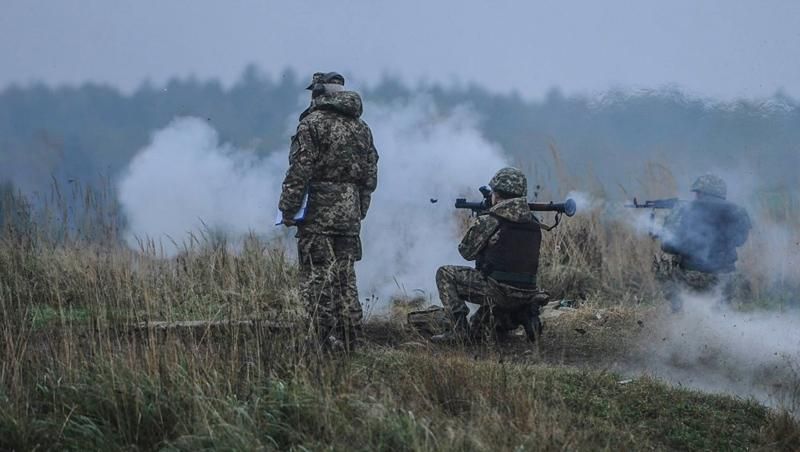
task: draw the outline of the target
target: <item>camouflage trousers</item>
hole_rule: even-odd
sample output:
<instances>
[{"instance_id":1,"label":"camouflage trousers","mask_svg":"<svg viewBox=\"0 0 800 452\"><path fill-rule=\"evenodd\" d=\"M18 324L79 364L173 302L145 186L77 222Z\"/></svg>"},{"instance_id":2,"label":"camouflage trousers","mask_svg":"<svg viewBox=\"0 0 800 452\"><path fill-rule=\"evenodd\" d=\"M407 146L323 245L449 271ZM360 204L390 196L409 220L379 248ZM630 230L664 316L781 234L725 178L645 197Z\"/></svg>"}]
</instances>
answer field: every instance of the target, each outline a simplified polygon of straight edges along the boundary
<instances>
[{"instance_id":1,"label":"camouflage trousers","mask_svg":"<svg viewBox=\"0 0 800 452\"><path fill-rule=\"evenodd\" d=\"M730 304L732 300L743 292L743 285L738 276L732 273L711 273L685 269L680 266L680 258L666 254L656 257L654 264L656 279L660 284L665 297L670 303L673 311L681 311L683 303L681 292L714 295L718 290L723 304Z\"/></svg>"},{"instance_id":2,"label":"camouflage trousers","mask_svg":"<svg viewBox=\"0 0 800 452\"><path fill-rule=\"evenodd\" d=\"M300 277L300 290L307 312L319 339L323 341L333 336L349 344L360 334L363 314L357 291L354 263L361 259L361 244L358 236L339 236L304 233L298 237L298 250Z\"/></svg>"},{"instance_id":3,"label":"camouflage trousers","mask_svg":"<svg viewBox=\"0 0 800 452\"><path fill-rule=\"evenodd\" d=\"M440 300L453 319L462 316L466 316L469 312L466 302L477 304L483 306L497 306L503 308L513 308L524 304L533 302L537 290L525 290L499 283L487 277L480 271L471 267L463 266L448 265L438 268L436 275L436 282Z\"/></svg>"}]
</instances>

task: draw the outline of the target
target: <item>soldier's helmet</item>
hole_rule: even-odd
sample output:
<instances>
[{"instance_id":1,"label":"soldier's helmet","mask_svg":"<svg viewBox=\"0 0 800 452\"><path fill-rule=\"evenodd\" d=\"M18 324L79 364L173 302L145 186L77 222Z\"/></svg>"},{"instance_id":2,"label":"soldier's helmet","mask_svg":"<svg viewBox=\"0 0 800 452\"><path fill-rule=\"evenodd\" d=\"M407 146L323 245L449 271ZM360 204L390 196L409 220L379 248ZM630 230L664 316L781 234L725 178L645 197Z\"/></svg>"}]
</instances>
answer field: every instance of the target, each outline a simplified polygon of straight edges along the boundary
<instances>
[{"instance_id":1,"label":"soldier's helmet","mask_svg":"<svg viewBox=\"0 0 800 452\"><path fill-rule=\"evenodd\" d=\"M329 72L325 73L321 72L318 72L313 74L311 83L307 86L306 90L314 90L316 85L333 84L344 85L345 81L344 77L340 74L336 72Z\"/></svg>"},{"instance_id":2,"label":"soldier's helmet","mask_svg":"<svg viewBox=\"0 0 800 452\"><path fill-rule=\"evenodd\" d=\"M725 181L718 176L708 173L697 178L691 187L691 191L704 194L722 199L726 199L727 193L727 187Z\"/></svg>"},{"instance_id":3,"label":"soldier's helmet","mask_svg":"<svg viewBox=\"0 0 800 452\"><path fill-rule=\"evenodd\" d=\"M489 185L493 191L499 192L517 197L527 196L527 182L526 177L522 171L516 168L511 167L507 167L499 170L490 181Z\"/></svg>"}]
</instances>

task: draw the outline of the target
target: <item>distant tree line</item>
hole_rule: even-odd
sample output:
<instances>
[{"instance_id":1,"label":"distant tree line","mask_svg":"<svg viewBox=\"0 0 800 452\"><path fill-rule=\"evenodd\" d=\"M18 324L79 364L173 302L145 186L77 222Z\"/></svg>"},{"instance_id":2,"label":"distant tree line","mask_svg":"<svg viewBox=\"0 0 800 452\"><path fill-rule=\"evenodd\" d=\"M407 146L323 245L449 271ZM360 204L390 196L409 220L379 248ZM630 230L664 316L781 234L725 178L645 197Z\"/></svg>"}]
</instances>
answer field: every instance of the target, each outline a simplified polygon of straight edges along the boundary
<instances>
[{"instance_id":1,"label":"distant tree line","mask_svg":"<svg viewBox=\"0 0 800 452\"><path fill-rule=\"evenodd\" d=\"M645 161L675 162L690 170L747 163L774 188L800 186L800 112L797 101L779 93L767 100L711 103L672 91L634 92L609 92L601 97L565 96L556 88L539 100L526 99L514 93L499 94L480 86L407 85L387 78L362 92L367 101L378 103L403 102L423 93L444 112L459 106L469 106L479 115L479 127L488 139L501 145L515 160L526 162L551 162L554 149L575 176L593 176L610 187L641 174ZM129 96L103 85L87 84L77 87L51 87L40 85L7 88L0 93L0 180L11 180L25 191L42 190L54 181L65 184L74 179L89 185L105 177L113 178L126 166L136 151L147 144L151 132L166 125L174 117L184 115L204 117L219 131L222 140L261 154L286 148L291 128L290 115L299 109L307 79L288 70L277 76L267 76L250 66L233 86L225 88L219 82L175 78L161 87L146 83Z\"/></svg>"}]
</instances>

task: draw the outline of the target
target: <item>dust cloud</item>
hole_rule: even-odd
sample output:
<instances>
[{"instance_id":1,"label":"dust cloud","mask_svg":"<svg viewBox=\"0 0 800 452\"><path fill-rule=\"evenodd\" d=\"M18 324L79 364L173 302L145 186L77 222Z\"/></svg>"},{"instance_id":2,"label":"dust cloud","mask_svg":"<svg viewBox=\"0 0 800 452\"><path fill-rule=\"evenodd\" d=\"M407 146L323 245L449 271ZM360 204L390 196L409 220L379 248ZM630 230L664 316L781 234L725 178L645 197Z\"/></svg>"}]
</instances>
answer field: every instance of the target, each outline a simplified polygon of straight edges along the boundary
<instances>
[{"instance_id":1,"label":"dust cloud","mask_svg":"<svg viewBox=\"0 0 800 452\"><path fill-rule=\"evenodd\" d=\"M631 370L661 378L673 384L699 390L731 394L747 399L752 398L773 407L787 409L795 415L800 415L800 311L762 311L746 312L736 311L721 302L721 294L703 295L683 293L683 310L675 314L664 312L655 322L650 334L642 340L638 363Z\"/></svg>"}]
</instances>

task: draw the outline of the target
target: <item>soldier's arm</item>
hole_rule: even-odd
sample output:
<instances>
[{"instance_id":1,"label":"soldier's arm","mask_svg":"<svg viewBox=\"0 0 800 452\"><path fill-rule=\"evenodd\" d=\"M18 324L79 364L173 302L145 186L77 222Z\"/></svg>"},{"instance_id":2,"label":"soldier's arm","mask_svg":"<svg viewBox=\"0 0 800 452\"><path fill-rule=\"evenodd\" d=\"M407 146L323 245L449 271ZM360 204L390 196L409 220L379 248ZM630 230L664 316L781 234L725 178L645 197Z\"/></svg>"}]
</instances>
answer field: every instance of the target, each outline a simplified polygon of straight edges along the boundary
<instances>
[{"instance_id":1,"label":"soldier's arm","mask_svg":"<svg viewBox=\"0 0 800 452\"><path fill-rule=\"evenodd\" d=\"M736 227L734 231L734 245L737 247L742 246L746 242L752 227L752 223L748 213L744 208L739 207L737 213L738 220L736 223Z\"/></svg>"},{"instance_id":2,"label":"soldier's arm","mask_svg":"<svg viewBox=\"0 0 800 452\"><path fill-rule=\"evenodd\" d=\"M463 258L469 261L475 260L486 245L499 226L498 220L488 215L484 215L478 217L468 229L458 247L459 252Z\"/></svg>"},{"instance_id":3,"label":"soldier's arm","mask_svg":"<svg viewBox=\"0 0 800 452\"><path fill-rule=\"evenodd\" d=\"M301 121L292 140L289 157L289 166L282 185L282 190L279 202L279 208L286 218L293 216L301 206L304 193L313 174L313 165L318 157L318 151L313 140L310 127Z\"/></svg>"},{"instance_id":4,"label":"soldier's arm","mask_svg":"<svg viewBox=\"0 0 800 452\"><path fill-rule=\"evenodd\" d=\"M680 243L680 235L681 221L683 214L683 206L679 205L670 211L664 219L662 230L655 236L661 239L661 250L670 254L678 255L682 254L682 247Z\"/></svg>"},{"instance_id":5,"label":"soldier's arm","mask_svg":"<svg viewBox=\"0 0 800 452\"><path fill-rule=\"evenodd\" d=\"M664 240L661 244L661 250L666 253L675 255L679 255L682 254L681 250L676 246L672 240Z\"/></svg>"},{"instance_id":6,"label":"soldier's arm","mask_svg":"<svg viewBox=\"0 0 800 452\"><path fill-rule=\"evenodd\" d=\"M370 148L367 157L367 171L365 179L360 191L360 198L361 218L364 219L371 203L371 196L377 186L377 165L379 157L373 141L371 132L368 128L369 138L369 142Z\"/></svg>"}]
</instances>

